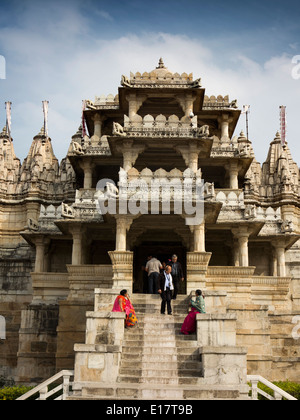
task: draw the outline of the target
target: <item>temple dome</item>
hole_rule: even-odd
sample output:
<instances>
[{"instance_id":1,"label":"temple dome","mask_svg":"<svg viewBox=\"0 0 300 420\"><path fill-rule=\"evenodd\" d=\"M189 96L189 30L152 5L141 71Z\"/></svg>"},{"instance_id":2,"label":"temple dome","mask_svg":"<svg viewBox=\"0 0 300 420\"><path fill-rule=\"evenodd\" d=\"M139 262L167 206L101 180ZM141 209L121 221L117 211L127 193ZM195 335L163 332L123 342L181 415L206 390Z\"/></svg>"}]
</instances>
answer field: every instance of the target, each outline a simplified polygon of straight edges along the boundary
<instances>
[{"instance_id":1,"label":"temple dome","mask_svg":"<svg viewBox=\"0 0 300 420\"><path fill-rule=\"evenodd\" d=\"M158 65L152 72L151 70L151 74L156 74L158 78L164 78L166 74L175 74L171 71L165 66L162 58L160 58Z\"/></svg>"}]
</instances>

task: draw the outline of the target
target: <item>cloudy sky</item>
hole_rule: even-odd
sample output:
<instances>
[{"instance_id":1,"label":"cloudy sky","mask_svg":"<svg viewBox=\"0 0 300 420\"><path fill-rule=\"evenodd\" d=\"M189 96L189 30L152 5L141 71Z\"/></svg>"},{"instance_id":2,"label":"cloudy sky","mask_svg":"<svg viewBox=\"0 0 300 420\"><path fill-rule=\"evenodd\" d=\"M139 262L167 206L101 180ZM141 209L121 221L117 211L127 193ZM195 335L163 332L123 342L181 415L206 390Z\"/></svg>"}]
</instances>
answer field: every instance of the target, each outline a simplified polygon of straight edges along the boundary
<instances>
[{"instance_id":1,"label":"cloudy sky","mask_svg":"<svg viewBox=\"0 0 300 420\"><path fill-rule=\"evenodd\" d=\"M49 132L56 156L61 159L65 156L72 136L80 125L81 99L93 99L97 94L117 94L122 74L130 76L130 71L151 71L156 67L160 56L171 71L193 73L195 79L200 77L208 95L229 95L232 100L237 99L240 107L245 104L251 104L249 137L252 141L258 159L261 163L265 160L269 145L279 127L279 105L287 106L288 142L294 158L300 165L300 132L298 128L300 116L300 1L257 0L239 1L231 0L197 1L157 0L146 1L130 0L84 0L52 0L48 2L37 0L0 0L0 57L0 86L0 128L5 125L5 101L12 101L12 133L17 156L22 160L26 157L33 138L43 125L42 101L49 100ZM245 128L245 119L242 115L235 134ZM4 58L6 66L6 80L4 76Z\"/></svg>"}]
</instances>

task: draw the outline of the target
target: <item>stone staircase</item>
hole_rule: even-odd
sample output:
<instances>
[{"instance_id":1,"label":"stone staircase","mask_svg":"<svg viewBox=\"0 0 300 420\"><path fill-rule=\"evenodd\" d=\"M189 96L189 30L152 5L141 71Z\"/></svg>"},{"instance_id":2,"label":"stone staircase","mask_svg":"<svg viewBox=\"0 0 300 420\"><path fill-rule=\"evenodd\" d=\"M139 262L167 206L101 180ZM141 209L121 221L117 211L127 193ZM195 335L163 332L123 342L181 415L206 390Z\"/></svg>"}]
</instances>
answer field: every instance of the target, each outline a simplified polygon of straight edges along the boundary
<instances>
[{"instance_id":1,"label":"stone staircase","mask_svg":"<svg viewBox=\"0 0 300 420\"><path fill-rule=\"evenodd\" d=\"M200 352L196 334L185 336L180 334L181 326L187 314L189 296L178 296L176 301L172 301L173 315L160 315L160 308L161 300L159 295L133 295L132 299L139 321L138 326L132 329L126 329L121 352L118 377L115 383L105 384L94 382L83 384L80 394L69 399L109 399L116 400L120 399L153 400L171 400L214 399L236 399L240 397L240 387L229 387L223 384L210 384L205 380Z\"/></svg>"}]
</instances>

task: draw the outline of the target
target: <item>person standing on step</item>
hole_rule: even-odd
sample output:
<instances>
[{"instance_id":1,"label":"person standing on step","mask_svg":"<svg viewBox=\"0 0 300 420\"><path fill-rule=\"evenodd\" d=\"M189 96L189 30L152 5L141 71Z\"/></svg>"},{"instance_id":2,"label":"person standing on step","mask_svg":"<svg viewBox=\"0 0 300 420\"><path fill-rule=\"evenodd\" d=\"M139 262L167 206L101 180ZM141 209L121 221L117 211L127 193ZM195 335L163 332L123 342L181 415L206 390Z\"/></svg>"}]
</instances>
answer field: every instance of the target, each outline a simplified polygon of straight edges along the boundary
<instances>
[{"instance_id":1,"label":"person standing on step","mask_svg":"<svg viewBox=\"0 0 300 420\"><path fill-rule=\"evenodd\" d=\"M161 273L159 277L159 288L158 293L161 294L162 301L161 306L161 314L165 315L165 309L167 304L168 315L172 315L172 309L171 305L172 295L174 288L173 281L171 273L171 267L170 265L166 265L164 272Z\"/></svg>"},{"instance_id":2,"label":"person standing on step","mask_svg":"<svg viewBox=\"0 0 300 420\"><path fill-rule=\"evenodd\" d=\"M180 262L178 262L178 258L176 254L173 254L172 259L172 260L170 263L172 269L171 273L172 275L174 286L174 290L173 299L176 300L178 292L179 282L180 281L184 281L182 266Z\"/></svg>"},{"instance_id":3,"label":"person standing on step","mask_svg":"<svg viewBox=\"0 0 300 420\"><path fill-rule=\"evenodd\" d=\"M149 259L146 265L145 271L148 273L148 294L157 294L158 288L158 280L160 272L160 270L162 266L161 262L155 257L150 256L151 258L148 257Z\"/></svg>"}]
</instances>

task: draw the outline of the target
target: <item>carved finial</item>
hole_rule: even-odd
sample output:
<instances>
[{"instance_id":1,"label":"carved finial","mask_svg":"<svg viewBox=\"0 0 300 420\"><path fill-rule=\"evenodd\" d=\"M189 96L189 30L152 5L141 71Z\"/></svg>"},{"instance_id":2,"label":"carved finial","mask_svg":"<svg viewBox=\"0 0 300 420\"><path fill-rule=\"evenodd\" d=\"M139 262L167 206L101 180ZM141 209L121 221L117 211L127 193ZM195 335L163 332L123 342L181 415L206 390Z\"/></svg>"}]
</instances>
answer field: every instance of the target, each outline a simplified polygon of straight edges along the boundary
<instances>
[{"instance_id":1,"label":"carved finial","mask_svg":"<svg viewBox=\"0 0 300 420\"><path fill-rule=\"evenodd\" d=\"M162 58L160 58L158 67L156 68L159 69L165 69L166 67L165 66Z\"/></svg>"},{"instance_id":2,"label":"carved finial","mask_svg":"<svg viewBox=\"0 0 300 420\"><path fill-rule=\"evenodd\" d=\"M45 131L44 126L43 126L40 131L38 135L41 136L45 136Z\"/></svg>"},{"instance_id":3,"label":"carved finial","mask_svg":"<svg viewBox=\"0 0 300 420\"><path fill-rule=\"evenodd\" d=\"M9 140L9 136L8 135L6 126L5 126L2 131L1 133L0 131L0 137L4 139L5 139L5 144L8 138ZM11 140L12 142L12 139Z\"/></svg>"},{"instance_id":4,"label":"carved finial","mask_svg":"<svg viewBox=\"0 0 300 420\"><path fill-rule=\"evenodd\" d=\"M238 140L247 139L243 130L242 130L238 138Z\"/></svg>"}]
</instances>

